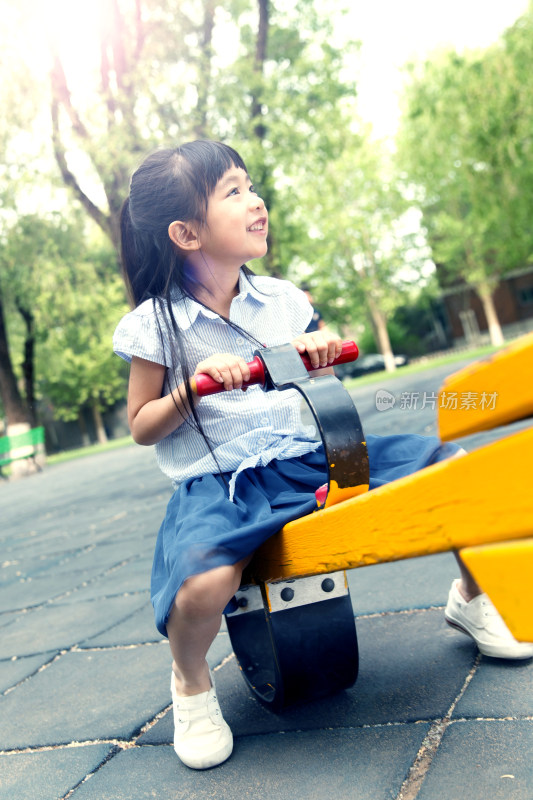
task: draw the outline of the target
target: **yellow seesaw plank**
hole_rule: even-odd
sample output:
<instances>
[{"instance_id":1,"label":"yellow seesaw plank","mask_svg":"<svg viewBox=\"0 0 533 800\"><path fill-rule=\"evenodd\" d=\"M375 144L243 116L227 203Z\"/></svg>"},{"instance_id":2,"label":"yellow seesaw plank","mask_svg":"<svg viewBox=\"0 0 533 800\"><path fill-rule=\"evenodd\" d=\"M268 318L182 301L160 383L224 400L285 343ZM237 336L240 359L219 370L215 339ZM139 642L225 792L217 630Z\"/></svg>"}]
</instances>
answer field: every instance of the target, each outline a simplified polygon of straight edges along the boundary
<instances>
[{"instance_id":1,"label":"yellow seesaw plank","mask_svg":"<svg viewBox=\"0 0 533 800\"><path fill-rule=\"evenodd\" d=\"M528 334L486 360L472 364L448 377L444 382L439 392L438 423L441 441L449 441L472 433L494 428L533 415L533 334Z\"/></svg>"},{"instance_id":2,"label":"yellow seesaw plank","mask_svg":"<svg viewBox=\"0 0 533 800\"><path fill-rule=\"evenodd\" d=\"M442 462L372 491L289 523L261 547L249 569L255 579L266 581L329 572L463 548L479 544L524 538L533 534L533 493L531 489L531 454L533 450L533 430L526 430L461 457Z\"/></svg>"},{"instance_id":3,"label":"yellow seesaw plank","mask_svg":"<svg viewBox=\"0 0 533 800\"><path fill-rule=\"evenodd\" d=\"M515 637L520 641L533 642L533 538L523 539L465 548L460 551L462 558L478 583L489 596Z\"/></svg>"}]
</instances>

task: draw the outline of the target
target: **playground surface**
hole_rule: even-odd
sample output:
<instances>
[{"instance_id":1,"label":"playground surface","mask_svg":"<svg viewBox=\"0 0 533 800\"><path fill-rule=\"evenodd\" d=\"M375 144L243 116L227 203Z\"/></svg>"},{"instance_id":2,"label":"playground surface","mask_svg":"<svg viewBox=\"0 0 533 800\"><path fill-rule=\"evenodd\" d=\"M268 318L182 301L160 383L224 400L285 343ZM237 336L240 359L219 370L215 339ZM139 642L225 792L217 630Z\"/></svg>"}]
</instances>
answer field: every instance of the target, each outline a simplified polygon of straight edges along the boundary
<instances>
[{"instance_id":1,"label":"playground surface","mask_svg":"<svg viewBox=\"0 0 533 800\"><path fill-rule=\"evenodd\" d=\"M305 800L332 797L342 800L532 800L533 791L533 661L509 662L481 657L470 639L445 626L442 612L456 568L452 553L363 568L348 573L360 648L360 673L355 686L330 698L295 707L277 715L259 705L242 680L224 624L209 653L222 710L235 735L234 754L225 764L200 773L184 767L173 753L169 648L153 625L148 589L153 545L171 488L156 466L153 449L133 446L56 465L28 479L1 484L0 683L2 723L0 730L0 800L143 800L147 798ZM353 392L367 433L435 432L434 410L401 400L402 395L435 391L443 376L436 372L386 381ZM381 388L397 399L386 411L377 410L376 393ZM494 432L465 442L469 449L501 434Z\"/></svg>"}]
</instances>

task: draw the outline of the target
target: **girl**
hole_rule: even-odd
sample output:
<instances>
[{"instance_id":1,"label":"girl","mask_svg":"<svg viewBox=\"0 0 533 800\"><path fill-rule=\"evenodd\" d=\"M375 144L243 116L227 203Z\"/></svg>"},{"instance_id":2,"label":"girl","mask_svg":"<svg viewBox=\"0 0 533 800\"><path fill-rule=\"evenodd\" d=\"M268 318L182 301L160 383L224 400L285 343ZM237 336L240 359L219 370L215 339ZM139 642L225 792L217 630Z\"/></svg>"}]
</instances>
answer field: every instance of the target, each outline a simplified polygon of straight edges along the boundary
<instances>
[{"instance_id":1,"label":"girl","mask_svg":"<svg viewBox=\"0 0 533 800\"><path fill-rule=\"evenodd\" d=\"M131 362L127 415L134 440L143 445L155 445L159 464L175 485L156 543L150 592L158 630L168 637L173 658L171 684L175 730L173 748L187 766L201 770L221 763L232 753L232 734L221 713L205 656L219 628L223 611L239 586L242 570L259 544L290 520L316 509L315 490L327 480L322 447L300 420L300 396L296 391L264 392L257 386L236 392L249 377L248 364L257 348L291 342L300 353L307 351L314 369L326 369L341 351L340 339L327 330L304 333L314 311L303 293L288 282L255 275L242 264L267 252L268 214L249 177L244 163L236 151L219 142L199 141L151 154L134 174L121 217L122 257L125 277L135 308L120 321L114 336L114 352ZM459 450L455 445L441 445L436 439L415 436L367 437L372 487L417 470ZM198 400L191 392L190 377L206 372L227 391Z\"/></svg>"}]
</instances>

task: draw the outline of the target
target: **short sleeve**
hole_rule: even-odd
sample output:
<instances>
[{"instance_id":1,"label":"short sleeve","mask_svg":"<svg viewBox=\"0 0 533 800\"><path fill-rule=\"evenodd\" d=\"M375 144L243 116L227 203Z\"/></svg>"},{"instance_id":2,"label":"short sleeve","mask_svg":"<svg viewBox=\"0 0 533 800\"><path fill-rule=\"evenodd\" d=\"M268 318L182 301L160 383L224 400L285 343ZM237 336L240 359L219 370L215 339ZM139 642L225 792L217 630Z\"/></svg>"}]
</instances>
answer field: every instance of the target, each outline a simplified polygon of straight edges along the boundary
<instances>
[{"instance_id":1,"label":"short sleeve","mask_svg":"<svg viewBox=\"0 0 533 800\"><path fill-rule=\"evenodd\" d=\"M119 323L114 333L113 340L113 349L115 353L129 363L134 355L135 356L167 367L166 346L166 340L168 336L162 328L154 310L152 301L147 301L124 316Z\"/></svg>"}]
</instances>

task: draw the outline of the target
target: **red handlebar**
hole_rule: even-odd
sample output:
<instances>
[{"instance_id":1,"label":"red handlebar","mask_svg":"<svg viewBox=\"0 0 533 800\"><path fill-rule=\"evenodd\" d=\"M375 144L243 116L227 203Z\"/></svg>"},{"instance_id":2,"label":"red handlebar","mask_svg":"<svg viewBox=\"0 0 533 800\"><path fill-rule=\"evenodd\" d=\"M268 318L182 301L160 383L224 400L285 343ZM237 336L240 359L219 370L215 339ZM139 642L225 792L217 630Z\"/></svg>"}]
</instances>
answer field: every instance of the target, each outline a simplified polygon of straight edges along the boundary
<instances>
[{"instance_id":1,"label":"red handlebar","mask_svg":"<svg viewBox=\"0 0 533 800\"><path fill-rule=\"evenodd\" d=\"M222 392L224 391L224 385L214 380L210 375L203 373L199 373L191 379L190 383L192 391L200 397ZM260 356L256 355L254 359L248 363L250 370L250 379L242 385L243 389L253 385L264 385L266 379L265 372L265 368ZM358 348L354 341L344 341L342 344L342 350L340 355L329 366L333 366L348 362L355 361L359 354ZM309 356L305 352L301 357L305 367L309 371L313 370Z\"/></svg>"}]
</instances>

